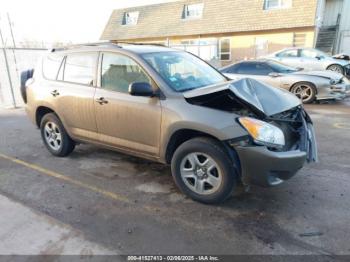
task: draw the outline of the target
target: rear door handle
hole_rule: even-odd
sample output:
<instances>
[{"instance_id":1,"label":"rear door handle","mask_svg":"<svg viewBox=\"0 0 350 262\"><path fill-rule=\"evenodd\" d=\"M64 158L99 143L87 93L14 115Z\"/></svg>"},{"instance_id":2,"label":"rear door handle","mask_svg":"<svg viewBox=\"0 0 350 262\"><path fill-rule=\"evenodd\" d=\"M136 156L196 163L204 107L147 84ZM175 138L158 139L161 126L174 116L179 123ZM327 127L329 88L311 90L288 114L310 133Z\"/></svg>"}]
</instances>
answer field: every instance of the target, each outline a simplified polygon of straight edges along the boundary
<instances>
[{"instance_id":1,"label":"rear door handle","mask_svg":"<svg viewBox=\"0 0 350 262\"><path fill-rule=\"evenodd\" d=\"M109 102L103 97L101 97L95 100L95 101L101 105L106 104Z\"/></svg>"},{"instance_id":2,"label":"rear door handle","mask_svg":"<svg viewBox=\"0 0 350 262\"><path fill-rule=\"evenodd\" d=\"M56 90L52 91L51 94L55 97L59 95L60 95L58 91Z\"/></svg>"}]
</instances>

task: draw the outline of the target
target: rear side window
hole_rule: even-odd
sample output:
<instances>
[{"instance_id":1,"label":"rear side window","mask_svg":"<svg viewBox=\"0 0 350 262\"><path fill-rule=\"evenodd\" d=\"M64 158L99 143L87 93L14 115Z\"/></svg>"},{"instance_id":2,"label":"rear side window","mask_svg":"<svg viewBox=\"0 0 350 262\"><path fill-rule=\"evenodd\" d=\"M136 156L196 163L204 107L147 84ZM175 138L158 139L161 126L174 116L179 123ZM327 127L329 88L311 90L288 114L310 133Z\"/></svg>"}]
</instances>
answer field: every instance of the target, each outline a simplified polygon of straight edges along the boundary
<instances>
[{"instance_id":1,"label":"rear side window","mask_svg":"<svg viewBox=\"0 0 350 262\"><path fill-rule=\"evenodd\" d=\"M71 54L68 54L65 61L64 77L64 81L81 84L88 85L93 85L94 80L95 76L97 61L97 53L75 53Z\"/></svg>"},{"instance_id":2,"label":"rear side window","mask_svg":"<svg viewBox=\"0 0 350 262\"><path fill-rule=\"evenodd\" d=\"M239 74L258 75L267 75L273 71L270 67L262 63L257 63L250 62L246 63L241 63L239 67L237 69L237 73Z\"/></svg>"},{"instance_id":3,"label":"rear side window","mask_svg":"<svg viewBox=\"0 0 350 262\"><path fill-rule=\"evenodd\" d=\"M238 65L236 71L239 74L253 74L255 73L256 65L255 63L242 63Z\"/></svg>"},{"instance_id":4,"label":"rear side window","mask_svg":"<svg viewBox=\"0 0 350 262\"><path fill-rule=\"evenodd\" d=\"M56 80L58 72L60 68L62 61L64 57L63 55L51 54L50 53L43 61L43 74L46 79L52 80Z\"/></svg>"}]
</instances>

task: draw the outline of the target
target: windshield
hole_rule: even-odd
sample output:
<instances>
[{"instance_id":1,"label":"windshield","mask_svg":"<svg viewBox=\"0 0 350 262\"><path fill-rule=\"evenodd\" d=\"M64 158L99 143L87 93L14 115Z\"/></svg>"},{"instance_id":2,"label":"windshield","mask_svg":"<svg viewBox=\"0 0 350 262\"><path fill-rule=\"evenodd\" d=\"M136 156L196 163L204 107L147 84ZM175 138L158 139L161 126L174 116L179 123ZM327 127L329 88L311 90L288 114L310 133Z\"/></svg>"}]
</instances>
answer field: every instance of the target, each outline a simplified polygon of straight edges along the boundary
<instances>
[{"instance_id":1,"label":"windshield","mask_svg":"<svg viewBox=\"0 0 350 262\"><path fill-rule=\"evenodd\" d=\"M178 92L186 91L202 87L227 81L225 77L202 60L186 52L180 52L173 51L169 52L163 52L142 54L142 56L150 66L157 71L167 84L174 90Z\"/></svg>"},{"instance_id":2,"label":"windshield","mask_svg":"<svg viewBox=\"0 0 350 262\"><path fill-rule=\"evenodd\" d=\"M299 71L298 69L291 67L288 66L284 64L274 61L268 61L267 64L275 71L273 72L282 73L291 73Z\"/></svg>"}]
</instances>

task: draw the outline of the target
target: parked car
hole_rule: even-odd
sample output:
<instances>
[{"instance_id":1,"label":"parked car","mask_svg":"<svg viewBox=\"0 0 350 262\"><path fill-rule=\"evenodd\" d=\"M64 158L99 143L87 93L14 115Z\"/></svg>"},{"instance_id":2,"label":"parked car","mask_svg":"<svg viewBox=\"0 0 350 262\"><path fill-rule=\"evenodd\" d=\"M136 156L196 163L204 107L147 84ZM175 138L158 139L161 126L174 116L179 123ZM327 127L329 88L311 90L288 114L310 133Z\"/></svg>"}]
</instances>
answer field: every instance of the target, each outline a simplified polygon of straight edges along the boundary
<instances>
[{"instance_id":1,"label":"parked car","mask_svg":"<svg viewBox=\"0 0 350 262\"><path fill-rule=\"evenodd\" d=\"M345 77L339 73L327 71L302 71L275 61L266 59L257 60L243 61L225 67L219 70L229 78L235 80L248 77L264 82L272 86L285 89L293 93L305 103L310 103L316 100L329 99L342 99L346 97L350 94L350 81Z\"/></svg>"},{"instance_id":2,"label":"parked car","mask_svg":"<svg viewBox=\"0 0 350 262\"><path fill-rule=\"evenodd\" d=\"M283 63L290 66L302 68L305 70L328 70L337 72L346 76L350 76L350 65L349 61L338 59L336 59L321 51L313 48L287 48L274 53L267 56L264 58L269 58Z\"/></svg>"},{"instance_id":3,"label":"parked car","mask_svg":"<svg viewBox=\"0 0 350 262\"><path fill-rule=\"evenodd\" d=\"M218 203L228 198L238 183L272 186L277 185L290 178L308 161L315 161L317 157L316 143L311 119L300 104L300 100L286 91L277 89L251 79L244 79L234 82L228 81L226 77L202 60L186 52L158 46L142 45L91 44L54 51L47 55L34 71L33 78L26 81L24 93L26 94L26 110L33 123L40 128L42 139L48 150L55 156L62 157L69 155L78 143L92 143L129 154L171 165L172 176L180 189L193 199L205 203Z\"/></svg>"}]
</instances>

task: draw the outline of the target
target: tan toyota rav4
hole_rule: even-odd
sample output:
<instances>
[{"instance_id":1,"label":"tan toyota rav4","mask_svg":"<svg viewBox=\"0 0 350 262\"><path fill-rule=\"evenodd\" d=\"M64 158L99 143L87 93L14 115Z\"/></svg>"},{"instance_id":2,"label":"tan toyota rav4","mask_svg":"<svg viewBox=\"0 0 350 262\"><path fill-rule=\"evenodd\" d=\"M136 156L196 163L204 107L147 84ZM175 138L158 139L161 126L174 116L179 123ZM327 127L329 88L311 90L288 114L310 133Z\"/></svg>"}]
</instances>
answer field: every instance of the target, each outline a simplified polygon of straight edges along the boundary
<instances>
[{"instance_id":1,"label":"tan toyota rav4","mask_svg":"<svg viewBox=\"0 0 350 262\"><path fill-rule=\"evenodd\" d=\"M178 187L191 198L204 203L216 203L228 199L237 183L271 186L277 185L293 176L307 162L316 161L317 153L312 122L297 98L286 91L268 86L252 79L244 79L234 82L230 81L218 71L199 58L186 52L159 46L143 45L101 43L76 46L53 50L44 57L35 70L29 70L22 73L22 95L27 104L26 111L33 122L40 128L43 141L47 148L53 155L61 157L69 155L78 143L92 143L133 155L171 165L172 175Z\"/></svg>"}]
</instances>

